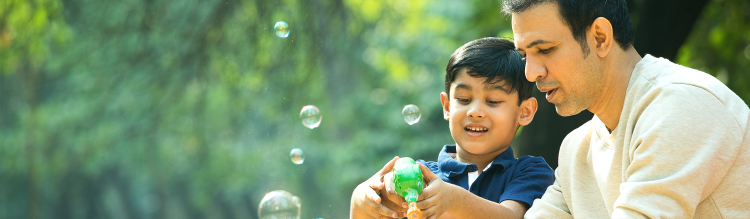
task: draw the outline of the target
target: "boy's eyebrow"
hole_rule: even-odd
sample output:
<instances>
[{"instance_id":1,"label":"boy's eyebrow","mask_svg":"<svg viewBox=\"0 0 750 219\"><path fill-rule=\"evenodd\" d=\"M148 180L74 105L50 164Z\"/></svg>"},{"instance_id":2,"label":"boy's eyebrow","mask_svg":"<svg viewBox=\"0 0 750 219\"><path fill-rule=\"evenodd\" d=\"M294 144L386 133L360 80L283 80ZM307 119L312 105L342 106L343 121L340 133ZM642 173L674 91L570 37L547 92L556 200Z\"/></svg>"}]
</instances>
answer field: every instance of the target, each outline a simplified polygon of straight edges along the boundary
<instances>
[{"instance_id":1,"label":"boy's eyebrow","mask_svg":"<svg viewBox=\"0 0 750 219\"><path fill-rule=\"evenodd\" d=\"M485 90L499 90L509 94L511 93L509 89L505 88L508 86L504 85L489 84L484 87Z\"/></svg>"},{"instance_id":2,"label":"boy's eyebrow","mask_svg":"<svg viewBox=\"0 0 750 219\"><path fill-rule=\"evenodd\" d=\"M459 84L456 85L455 90L461 89L472 90L471 86L464 84L459 83Z\"/></svg>"}]
</instances>

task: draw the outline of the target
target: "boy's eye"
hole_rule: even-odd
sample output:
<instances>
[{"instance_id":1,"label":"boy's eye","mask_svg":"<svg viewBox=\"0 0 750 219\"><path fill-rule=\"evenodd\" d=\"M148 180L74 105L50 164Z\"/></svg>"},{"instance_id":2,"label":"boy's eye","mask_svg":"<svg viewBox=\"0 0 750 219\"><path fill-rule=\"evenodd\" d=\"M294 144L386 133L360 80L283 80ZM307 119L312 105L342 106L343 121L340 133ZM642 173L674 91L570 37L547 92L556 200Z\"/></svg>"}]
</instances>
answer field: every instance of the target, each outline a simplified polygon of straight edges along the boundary
<instances>
[{"instance_id":1,"label":"boy's eye","mask_svg":"<svg viewBox=\"0 0 750 219\"><path fill-rule=\"evenodd\" d=\"M543 49L539 49L539 53L544 54L548 54L552 51L554 47L550 47L552 48Z\"/></svg>"},{"instance_id":2,"label":"boy's eye","mask_svg":"<svg viewBox=\"0 0 750 219\"><path fill-rule=\"evenodd\" d=\"M502 101L487 101L488 104L492 105L496 105L502 103Z\"/></svg>"},{"instance_id":3,"label":"boy's eye","mask_svg":"<svg viewBox=\"0 0 750 219\"><path fill-rule=\"evenodd\" d=\"M457 101L462 103L466 103L470 102L469 99L457 98L456 99Z\"/></svg>"}]
</instances>

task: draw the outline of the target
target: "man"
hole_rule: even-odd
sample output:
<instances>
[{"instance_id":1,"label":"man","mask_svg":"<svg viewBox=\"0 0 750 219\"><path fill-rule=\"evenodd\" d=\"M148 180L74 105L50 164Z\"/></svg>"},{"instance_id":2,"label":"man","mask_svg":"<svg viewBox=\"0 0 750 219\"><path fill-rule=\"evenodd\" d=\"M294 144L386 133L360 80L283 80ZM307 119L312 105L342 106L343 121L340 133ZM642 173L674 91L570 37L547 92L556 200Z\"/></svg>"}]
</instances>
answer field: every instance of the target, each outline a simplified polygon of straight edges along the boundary
<instances>
[{"instance_id":1,"label":"man","mask_svg":"<svg viewBox=\"0 0 750 219\"><path fill-rule=\"evenodd\" d=\"M505 0L503 11L511 16L515 43L518 51L526 57L526 75L528 80L536 83L539 90L546 93L546 99L555 105L558 114L565 116L575 115L585 109L595 114L594 118L569 134L561 145L555 183L549 187L541 199L536 200L525 216L531 218L745 218L750 215L750 182L742 178L750 175L750 110L746 103L719 81L705 73L678 65L667 60L647 55L642 57L634 50L631 20L624 0Z\"/></svg>"}]
</instances>

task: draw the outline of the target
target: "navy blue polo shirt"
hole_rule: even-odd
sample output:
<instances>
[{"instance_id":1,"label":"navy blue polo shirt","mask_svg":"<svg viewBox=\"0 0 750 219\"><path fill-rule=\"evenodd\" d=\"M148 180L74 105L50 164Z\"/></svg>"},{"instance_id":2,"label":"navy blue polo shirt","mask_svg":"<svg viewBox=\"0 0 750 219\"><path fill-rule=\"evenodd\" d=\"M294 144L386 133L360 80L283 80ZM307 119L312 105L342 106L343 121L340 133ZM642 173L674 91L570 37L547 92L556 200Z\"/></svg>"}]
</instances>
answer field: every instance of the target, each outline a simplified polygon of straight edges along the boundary
<instances>
[{"instance_id":1,"label":"navy blue polo shirt","mask_svg":"<svg viewBox=\"0 0 750 219\"><path fill-rule=\"evenodd\" d=\"M531 206L534 200L541 197L546 190L548 186L554 182L554 172L542 157L525 156L519 158L515 158L510 147L494 159L487 170L480 173L469 189L468 178L468 173L479 170L476 164L466 164L458 161L449 155L449 153L456 153L456 145L445 145L439 155L437 162L417 160L427 167L444 181L457 185L468 190L472 193L486 199L499 203L505 200L512 200L519 201Z\"/></svg>"}]
</instances>

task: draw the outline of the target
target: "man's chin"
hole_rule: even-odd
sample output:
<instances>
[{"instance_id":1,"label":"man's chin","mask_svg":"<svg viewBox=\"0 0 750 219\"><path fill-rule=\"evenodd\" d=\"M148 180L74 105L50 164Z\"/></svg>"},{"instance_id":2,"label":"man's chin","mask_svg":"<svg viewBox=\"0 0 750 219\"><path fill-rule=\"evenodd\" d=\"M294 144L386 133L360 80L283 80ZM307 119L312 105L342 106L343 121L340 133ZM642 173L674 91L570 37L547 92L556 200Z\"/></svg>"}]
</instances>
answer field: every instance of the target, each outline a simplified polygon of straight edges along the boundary
<instances>
[{"instance_id":1,"label":"man's chin","mask_svg":"<svg viewBox=\"0 0 750 219\"><path fill-rule=\"evenodd\" d=\"M578 114L582 112L585 109L578 109L579 107L576 108L562 105L563 104L555 104L555 107L556 111L560 116L565 117L573 116Z\"/></svg>"}]
</instances>

